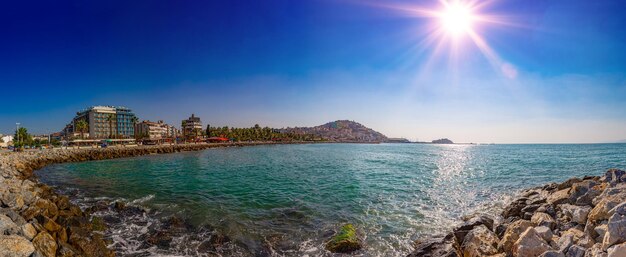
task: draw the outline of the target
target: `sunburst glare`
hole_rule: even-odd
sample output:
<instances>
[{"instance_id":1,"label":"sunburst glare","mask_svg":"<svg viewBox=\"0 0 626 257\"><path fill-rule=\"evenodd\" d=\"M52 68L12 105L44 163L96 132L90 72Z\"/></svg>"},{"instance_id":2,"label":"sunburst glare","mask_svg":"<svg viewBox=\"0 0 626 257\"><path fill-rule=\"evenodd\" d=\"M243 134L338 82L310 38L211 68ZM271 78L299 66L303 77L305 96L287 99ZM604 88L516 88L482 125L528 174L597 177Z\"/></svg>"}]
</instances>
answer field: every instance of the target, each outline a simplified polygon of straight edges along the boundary
<instances>
[{"instance_id":1,"label":"sunburst glare","mask_svg":"<svg viewBox=\"0 0 626 257\"><path fill-rule=\"evenodd\" d=\"M506 26L516 27L515 24L507 20L506 16L489 14L485 9L493 1L459 0L438 0L434 6L414 5L403 5L385 4L383 7L399 11L406 15L420 19L424 19L426 26L421 29L424 34L419 43L420 51L429 51L430 55L423 64L424 69L428 69L433 61L447 60L451 68L449 72L456 73L458 65L466 52L479 50L496 72L509 79L514 79L518 73L515 66L503 60L491 46L480 32L486 32L489 27ZM446 45L450 49L446 52L442 50Z\"/></svg>"}]
</instances>

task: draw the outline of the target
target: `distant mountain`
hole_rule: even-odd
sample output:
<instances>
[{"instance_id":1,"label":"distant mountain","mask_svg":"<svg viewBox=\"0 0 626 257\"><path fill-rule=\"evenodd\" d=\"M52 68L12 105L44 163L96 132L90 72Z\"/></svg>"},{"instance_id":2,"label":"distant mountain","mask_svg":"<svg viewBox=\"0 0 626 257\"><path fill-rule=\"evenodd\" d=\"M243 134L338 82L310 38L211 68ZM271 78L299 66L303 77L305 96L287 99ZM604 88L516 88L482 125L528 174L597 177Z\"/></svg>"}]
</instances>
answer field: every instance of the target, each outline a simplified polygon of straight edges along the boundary
<instances>
[{"instance_id":1,"label":"distant mountain","mask_svg":"<svg viewBox=\"0 0 626 257\"><path fill-rule=\"evenodd\" d=\"M386 141L387 137L381 133L368 128L361 124L353 121L345 120L339 120L331 122L319 126L311 127L304 127L288 128L280 130L283 132L307 135L311 135L317 139L335 142L358 142L377 143Z\"/></svg>"}]
</instances>

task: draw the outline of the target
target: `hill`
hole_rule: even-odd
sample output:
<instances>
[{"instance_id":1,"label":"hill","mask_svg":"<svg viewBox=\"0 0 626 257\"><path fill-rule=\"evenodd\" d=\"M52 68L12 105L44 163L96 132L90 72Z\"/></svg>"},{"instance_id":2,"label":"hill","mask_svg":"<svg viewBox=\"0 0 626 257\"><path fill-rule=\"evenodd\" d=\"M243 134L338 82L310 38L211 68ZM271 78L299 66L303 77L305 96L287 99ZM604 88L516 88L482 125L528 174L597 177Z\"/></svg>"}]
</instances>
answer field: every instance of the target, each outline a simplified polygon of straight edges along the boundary
<instances>
[{"instance_id":1,"label":"hill","mask_svg":"<svg viewBox=\"0 0 626 257\"><path fill-rule=\"evenodd\" d=\"M338 121L329 122L325 124L313 127L299 127L282 129L281 132L315 136L315 139L336 142L356 142L377 143L386 141L387 137L381 133L367 127L357 122L346 120L336 120Z\"/></svg>"}]
</instances>

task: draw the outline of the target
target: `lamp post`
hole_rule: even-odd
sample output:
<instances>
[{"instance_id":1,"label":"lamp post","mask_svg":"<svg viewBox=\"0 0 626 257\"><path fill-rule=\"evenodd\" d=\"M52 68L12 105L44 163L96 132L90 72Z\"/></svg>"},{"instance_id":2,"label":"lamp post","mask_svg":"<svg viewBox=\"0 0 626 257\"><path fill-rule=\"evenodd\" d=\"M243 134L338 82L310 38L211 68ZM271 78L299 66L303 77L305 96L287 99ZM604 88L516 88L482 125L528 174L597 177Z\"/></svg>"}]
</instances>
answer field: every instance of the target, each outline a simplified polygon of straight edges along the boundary
<instances>
[{"instance_id":1,"label":"lamp post","mask_svg":"<svg viewBox=\"0 0 626 257\"><path fill-rule=\"evenodd\" d=\"M19 135L19 127L20 123L16 123L16 135L17 139L16 137L16 141L19 145L19 138L20 140Z\"/></svg>"}]
</instances>

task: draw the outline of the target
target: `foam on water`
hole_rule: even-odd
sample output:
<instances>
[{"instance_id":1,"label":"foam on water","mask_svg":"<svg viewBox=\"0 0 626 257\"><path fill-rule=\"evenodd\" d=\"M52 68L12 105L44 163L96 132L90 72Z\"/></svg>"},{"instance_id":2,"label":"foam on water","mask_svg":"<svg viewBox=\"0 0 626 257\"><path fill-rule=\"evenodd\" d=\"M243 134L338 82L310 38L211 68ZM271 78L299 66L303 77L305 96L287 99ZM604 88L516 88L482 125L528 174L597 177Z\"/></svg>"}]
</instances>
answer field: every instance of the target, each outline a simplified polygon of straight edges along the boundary
<instances>
[{"instance_id":1,"label":"foam on water","mask_svg":"<svg viewBox=\"0 0 626 257\"><path fill-rule=\"evenodd\" d=\"M104 233L121 256L333 256L324 249L324 244L340 225L348 222L356 225L364 242L364 249L357 252L355 256L403 256L412 250L413 242L420 237L445 233L459 222L461 217L475 213L497 214L511 197L523 189L576 176L600 174L609 167L626 167L626 145L494 145L490 146L391 144L371 145L349 144L316 144L217 149L196 152L70 164L54 165L37 172L42 181L61 189L83 208L103 218L110 228ZM123 201L128 208L115 209L115 201Z\"/></svg>"}]
</instances>

